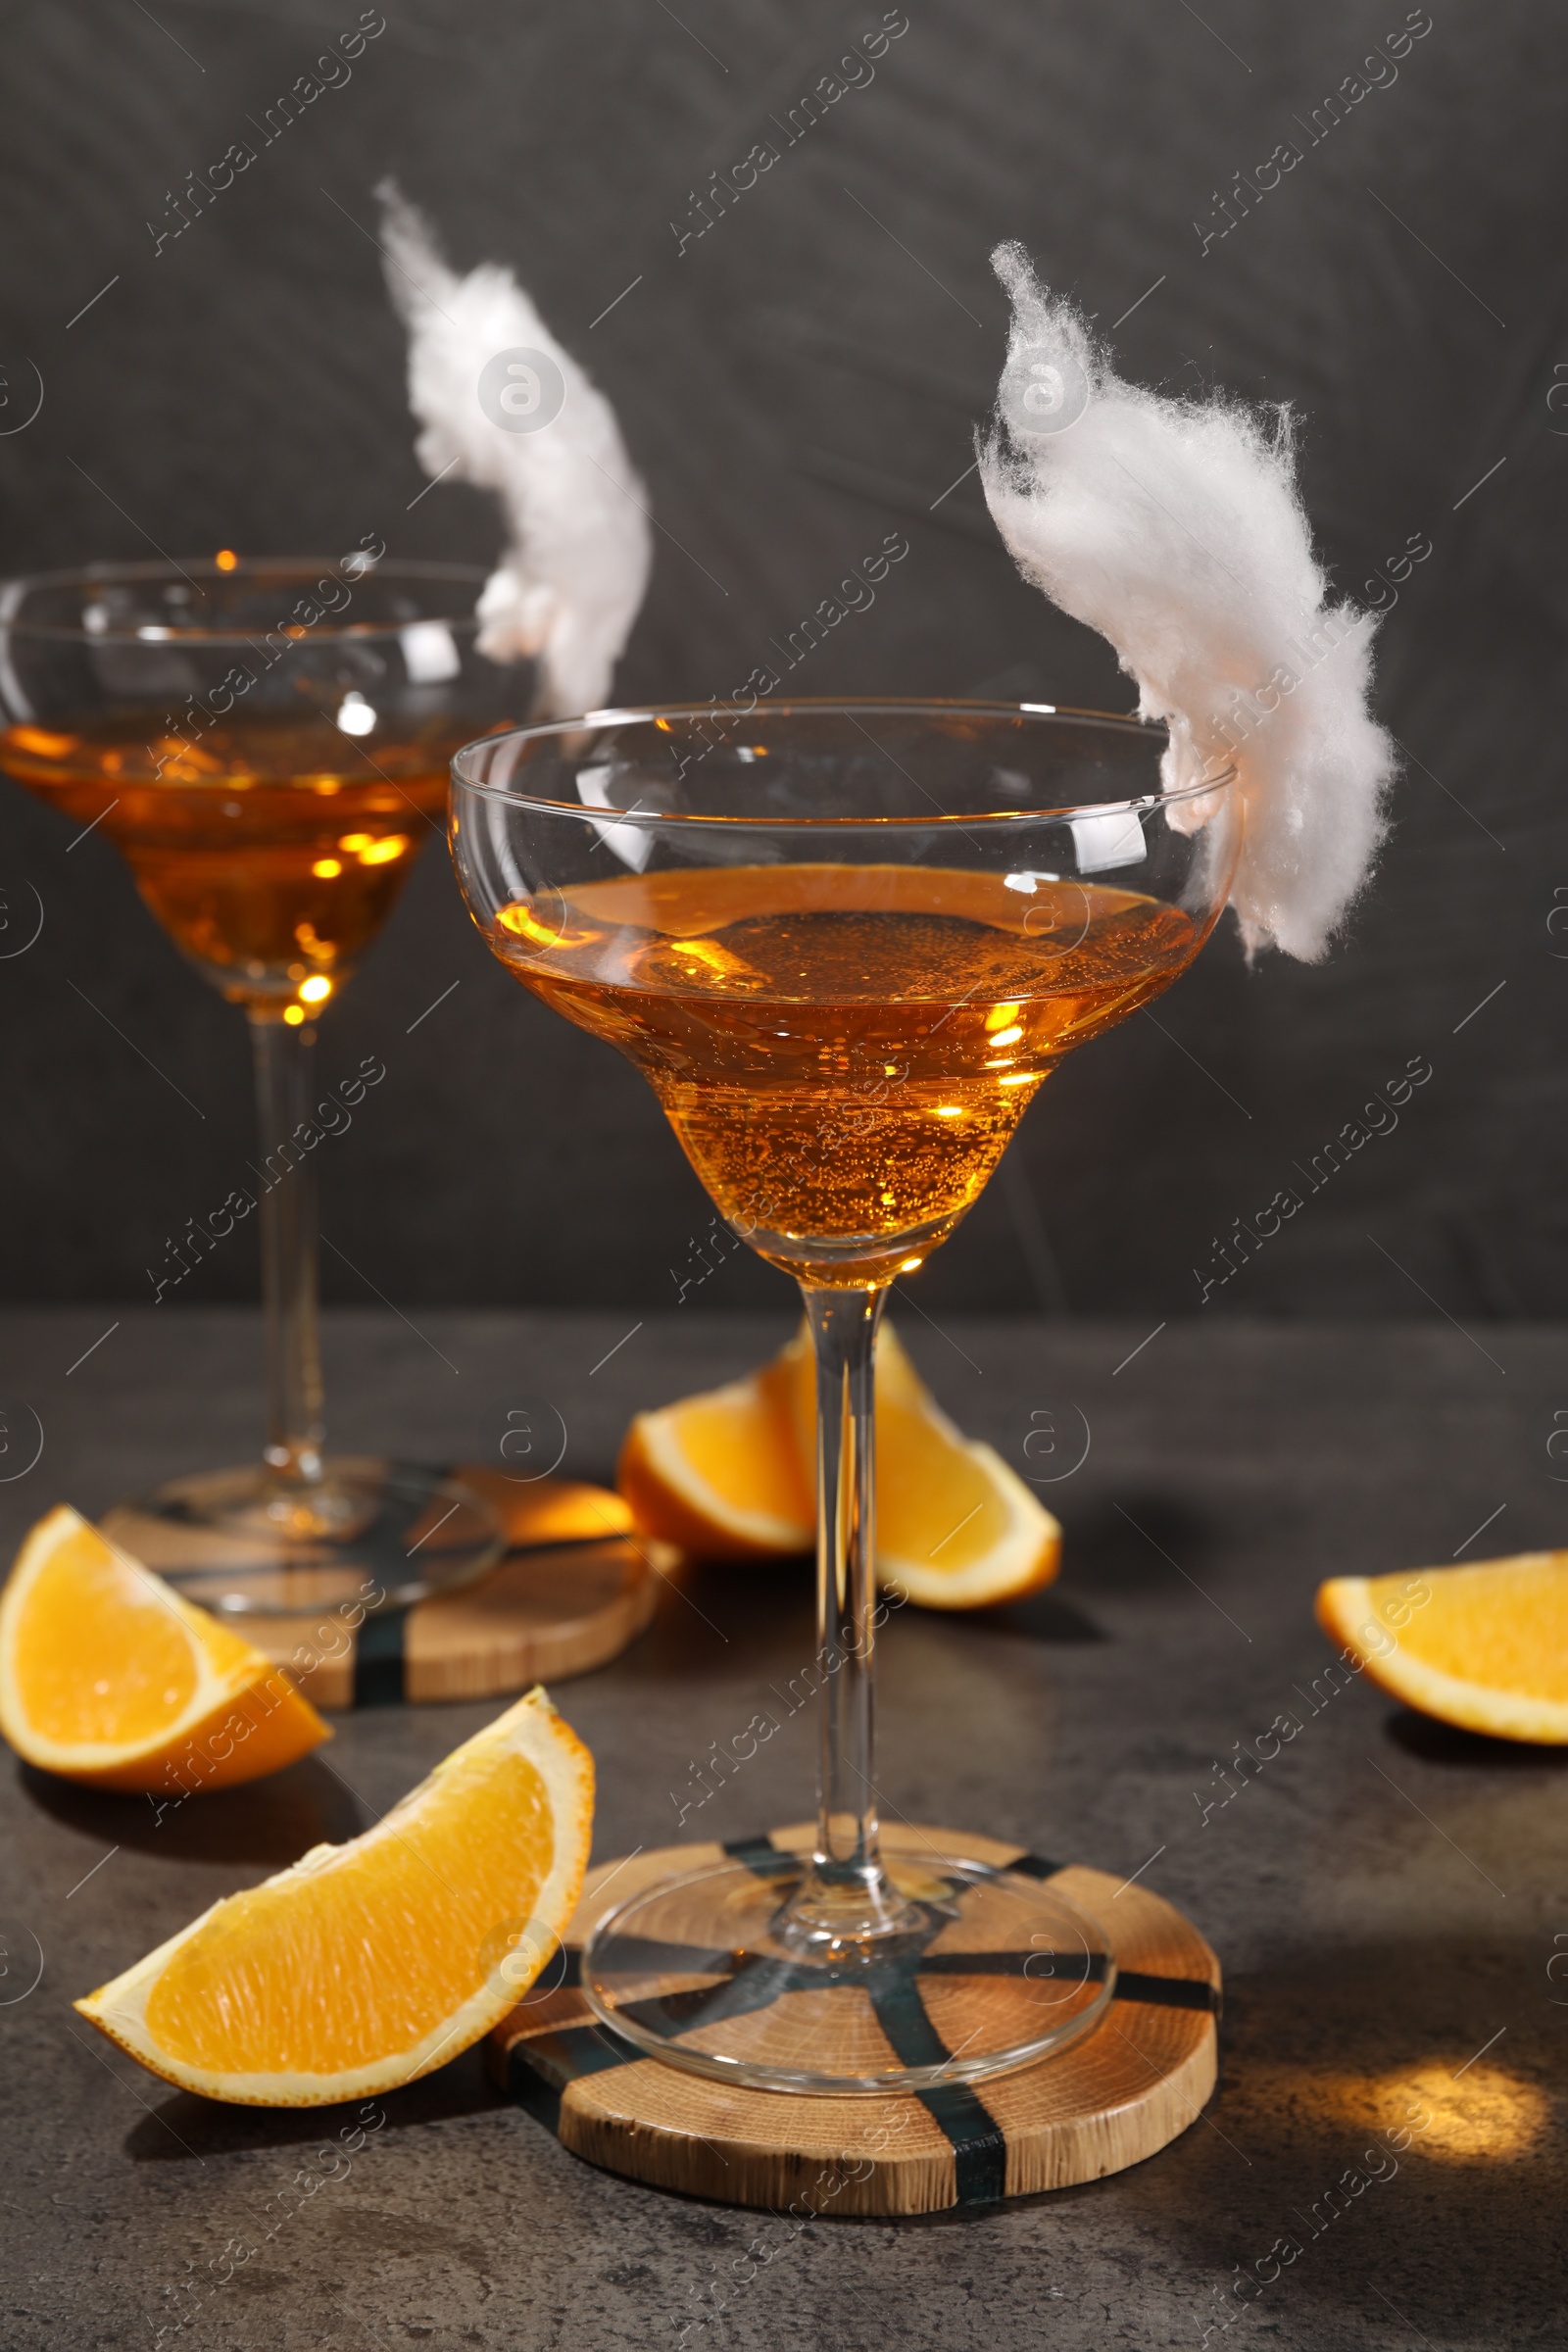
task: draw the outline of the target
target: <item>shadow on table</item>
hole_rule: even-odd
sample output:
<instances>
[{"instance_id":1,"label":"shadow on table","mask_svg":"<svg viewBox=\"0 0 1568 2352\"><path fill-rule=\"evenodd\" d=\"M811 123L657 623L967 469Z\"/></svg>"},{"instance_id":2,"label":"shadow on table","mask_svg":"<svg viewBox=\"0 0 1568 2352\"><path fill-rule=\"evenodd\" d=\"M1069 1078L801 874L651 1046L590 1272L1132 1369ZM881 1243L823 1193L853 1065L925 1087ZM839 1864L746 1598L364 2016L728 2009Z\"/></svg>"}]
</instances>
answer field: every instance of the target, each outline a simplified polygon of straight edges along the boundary
<instances>
[{"instance_id":1,"label":"shadow on table","mask_svg":"<svg viewBox=\"0 0 1568 2352\"><path fill-rule=\"evenodd\" d=\"M965 1629L1054 1644L1103 1642L1111 1638L1074 1599L1053 1587L994 1607L965 1612L960 1621Z\"/></svg>"},{"instance_id":2,"label":"shadow on table","mask_svg":"<svg viewBox=\"0 0 1568 2352\"><path fill-rule=\"evenodd\" d=\"M653 1623L625 1658L623 1671L656 1681L674 1671L728 1676L740 1654L809 1654L814 1644L814 1562L803 1555L778 1561L688 1562L667 1585ZM1112 1587L1128 1592L1170 1581L1170 1570L1124 1520L1103 1511L1091 1517L1088 1534L1074 1521L1071 1562ZM1080 1601L1052 1587L993 1609L964 1612L960 1621L967 1627L1054 1643L1098 1642L1110 1639ZM1163 1544L1180 1543L1188 1552L1201 1550L1200 1531L1190 1513L1145 1498L1137 1517Z\"/></svg>"},{"instance_id":3,"label":"shadow on table","mask_svg":"<svg viewBox=\"0 0 1568 2352\"><path fill-rule=\"evenodd\" d=\"M1063 1547L1065 1561L1075 1581L1112 1595L1131 1597L1179 1590L1183 1581L1204 1573L1210 1547L1211 1523L1188 1502L1163 1492L1136 1490L1111 1498L1087 1496L1072 1508ZM1048 1508L1056 1508L1049 1492L1042 1496Z\"/></svg>"},{"instance_id":4,"label":"shadow on table","mask_svg":"<svg viewBox=\"0 0 1568 2352\"><path fill-rule=\"evenodd\" d=\"M25 1765L19 1766L19 1784L31 1801L55 1820L92 1839L179 1860L255 1862L286 1866L318 1842L343 1842L368 1825L344 1782L313 1754L265 1779L232 1788L176 1800L85 1788Z\"/></svg>"},{"instance_id":5,"label":"shadow on table","mask_svg":"<svg viewBox=\"0 0 1568 2352\"><path fill-rule=\"evenodd\" d=\"M1110 1639L1092 1613L1093 1597L1181 1592L1183 1578L1203 1573L1209 1548L1210 1524L1185 1501L1154 1491L1128 1494L1120 1509L1106 1499L1089 1500L1072 1518L1066 1557L1076 1591L1044 1590L994 1609L964 1613L961 1623L977 1630L1051 1643L1095 1642ZM742 1657L809 1655L813 1647L813 1562L802 1557L762 1561L692 1561L666 1581L653 1623L616 1667L627 1676L659 1682L670 1674L727 1677Z\"/></svg>"},{"instance_id":6,"label":"shadow on table","mask_svg":"<svg viewBox=\"0 0 1568 2352\"><path fill-rule=\"evenodd\" d=\"M1435 1720L1402 1707L1390 1713L1384 1726L1388 1738L1404 1752L1425 1762L1482 1768L1561 1770L1568 1767L1568 1747L1503 1740L1472 1733Z\"/></svg>"},{"instance_id":7,"label":"shadow on table","mask_svg":"<svg viewBox=\"0 0 1568 2352\"><path fill-rule=\"evenodd\" d=\"M312 2145L336 2146L356 2130L367 2132L366 2147L371 2147L382 2130L398 2132L510 2105L489 2082L481 2044L413 2084L371 2099L294 2109L230 2105L180 2091L166 2097L129 2131L122 2145L137 2163L181 2162L239 2152ZM371 2109L379 2110L386 2121L371 2131Z\"/></svg>"},{"instance_id":8,"label":"shadow on table","mask_svg":"<svg viewBox=\"0 0 1568 2352\"><path fill-rule=\"evenodd\" d=\"M647 1630L615 1663L616 1672L644 1681L661 1682L674 1672L689 1678L722 1680L736 1671L737 1661L780 1654L810 1656L813 1646L814 1564L803 1555L773 1560L684 1562L664 1583L656 1613Z\"/></svg>"}]
</instances>

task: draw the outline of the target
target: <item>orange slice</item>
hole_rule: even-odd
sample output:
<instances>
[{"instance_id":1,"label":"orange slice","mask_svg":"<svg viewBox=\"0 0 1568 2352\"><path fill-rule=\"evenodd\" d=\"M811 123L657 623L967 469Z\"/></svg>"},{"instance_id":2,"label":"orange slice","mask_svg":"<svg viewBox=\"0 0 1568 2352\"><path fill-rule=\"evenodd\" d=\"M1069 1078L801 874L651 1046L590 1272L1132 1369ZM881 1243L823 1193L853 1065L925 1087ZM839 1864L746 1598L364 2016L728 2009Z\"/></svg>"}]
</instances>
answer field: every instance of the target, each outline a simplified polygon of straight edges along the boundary
<instances>
[{"instance_id":1,"label":"orange slice","mask_svg":"<svg viewBox=\"0 0 1568 2352\"><path fill-rule=\"evenodd\" d=\"M197 2093L237 2104L306 2106L373 2095L414 2080L476 2042L520 1998L553 1952L579 1894L591 1838L594 1768L589 1753L537 1688L453 1753L374 1827L343 1845L318 1845L287 1871L220 1903L75 2008L155 2074Z\"/></svg>"},{"instance_id":2,"label":"orange slice","mask_svg":"<svg viewBox=\"0 0 1568 2352\"><path fill-rule=\"evenodd\" d=\"M804 1328L772 1362L747 1379L636 1418L623 1447L617 1478L640 1528L704 1557L771 1557L809 1548L814 1539L814 1361L808 1333ZM1060 1527L993 1447L965 1440L925 1389L888 1322L883 1321L877 1347L877 1573L879 1584L924 1606L962 1609L1010 1599L1051 1581L1059 1566Z\"/></svg>"},{"instance_id":3,"label":"orange slice","mask_svg":"<svg viewBox=\"0 0 1568 2352\"><path fill-rule=\"evenodd\" d=\"M786 1556L810 1549L814 1543L812 1481L803 1468L790 1428L789 1369L784 1355L744 1379L635 1417L623 1444L615 1477L639 1531L673 1542L695 1556L733 1559Z\"/></svg>"},{"instance_id":4,"label":"orange slice","mask_svg":"<svg viewBox=\"0 0 1568 2352\"><path fill-rule=\"evenodd\" d=\"M964 1438L932 1397L886 1318L878 1331L876 1361L876 1571L879 1585L921 1606L961 1610L1010 1600L1054 1579L1060 1563L1061 1527L991 1446ZM788 1368L792 1431L802 1465L814 1463L815 1367L809 1333L804 1326L777 1361Z\"/></svg>"},{"instance_id":5,"label":"orange slice","mask_svg":"<svg viewBox=\"0 0 1568 2352\"><path fill-rule=\"evenodd\" d=\"M106 1540L71 1507L62 1504L31 1529L0 1599L0 1732L24 1760L63 1777L119 1789L192 1792L235 1785L274 1772L332 1735L279 1666Z\"/></svg>"},{"instance_id":6,"label":"orange slice","mask_svg":"<svg viewBox=\"0 0 1568 2352\"><path fill-rule=\"evenodd\" d=\"M1568 1744L1568 1551L1551 1551L1402 1575L1329 1580L1319 1588L1315 1609L1322 1629L1359 1660L1369 1679L1412 1708L1472 1732L1522 1741Z\"/></svg>"}]
</instances>

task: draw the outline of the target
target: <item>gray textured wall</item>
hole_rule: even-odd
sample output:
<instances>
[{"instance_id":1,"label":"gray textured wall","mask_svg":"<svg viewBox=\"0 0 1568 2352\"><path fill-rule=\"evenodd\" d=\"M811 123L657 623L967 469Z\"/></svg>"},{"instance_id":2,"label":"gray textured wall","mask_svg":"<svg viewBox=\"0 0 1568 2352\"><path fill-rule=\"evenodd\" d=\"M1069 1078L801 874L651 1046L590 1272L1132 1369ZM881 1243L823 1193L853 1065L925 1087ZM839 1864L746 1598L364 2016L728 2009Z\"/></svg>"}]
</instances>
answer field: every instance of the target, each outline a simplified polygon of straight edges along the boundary
<instances>
[{"instance_id":1,"label":"gray textured wall","mask_svg":"<svg viewBox=\"0 0 1568 2352\"><path fill-rule=\"evenodd\" d=\"M1224 939L1171 997L1054 1079L988 1198L918 1286L923 1304L1192 1312L1215 1236L1262 1206L1414 1054L1434 1070L1391 1133L1368 1144L1202 1311L1448 1312L1462 1319L1568 1309L1561 1005L1568 979L1568 894L1559 695L1568 412L1563 220L1565 21L1520 0L1432 0L1430 31L1315 144L1311 112L1406 15L1400 5L1036 0L908 0L908 31L711 233L676 251L693 185L745 151L882 12L801 0L579 0L569 7L386 0L387 30L213 209L156 254L147 223L358 16L355 0L273 9L222 0L77 0L6 12L1 337L17 416L27 355L46 386L37 421L0 440L3 568L144 552L338 550L373 527L400 553L488 558L497 526L476 495L445 486L417 503L399 347L370 240L372 183L391 168L443 225L455 260L507 259L615 400L665 534L620 687L638 698L722 692L895 524L913 545L877 603L814 654L809 688L967 693L983 685L1124 709L1132 698L1105 649L1018 583L968 482L932 505L966 466L1004 344L988 248L1013 234L1108 327L1130 373L1175 387L1213 382L1299 407L1307 496L1326 556L1349 592L1415 531L1435 546L1384 626L1377 700L1410 757L1381 875L1329 964L1246 966ZM536 1007L487 960L438 857L427 858L364 975L322 1029L323 1077L380 1053L390 1078L322 1158L327 1235L392 1299L667 1304L710 1212L641 1082L610 1054ZM45 916L37 944L0 965L5 1285L13 1297L145 1298L168 1234L223 1198L248 1156L244 1031L157 935L114 855L0 783L11 940ZM1215 193L1290 138L1304 160L1225 236ZM740 1254L692 1298L698 1306L775 1297L778 1279ZM256 1278L242 1236L190 1281L192 1298L246 1298ZM328 1295L368 1296L329 1254Z\"/></svg>"}]
</instances>

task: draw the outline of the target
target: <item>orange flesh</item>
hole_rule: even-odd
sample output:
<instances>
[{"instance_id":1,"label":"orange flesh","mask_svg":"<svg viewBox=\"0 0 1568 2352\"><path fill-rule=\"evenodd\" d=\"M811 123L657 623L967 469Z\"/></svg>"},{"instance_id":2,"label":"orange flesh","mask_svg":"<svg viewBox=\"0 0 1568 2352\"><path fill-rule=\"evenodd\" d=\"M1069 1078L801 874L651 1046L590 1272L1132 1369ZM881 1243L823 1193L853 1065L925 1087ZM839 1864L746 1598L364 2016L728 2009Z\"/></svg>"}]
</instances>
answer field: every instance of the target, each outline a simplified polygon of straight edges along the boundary
<instances>
[{"instance_id":1,"label":"orange flesh","mask_svg":"<svg viewBox=\"0 0 1568 2352\"><path fill-rule=\"evenodd\" d=\"M809 1526L812 1516L809 1493L804 1488L783 1422L760 1378L739 1395L699 1396L680 1408L680 1449L695 1475L721 1504Z\"/></svg>"},{"instance_id":2,"label":"orange flesh","mask_svg":"<svg viewBox=\"0 0 1568 2352\"><path fill-rule=\"evenodd\" d=\"M527 1758L512 1754L455 1769L406 1822L368 1848L345 1850L302 1885L265 1886L235 1899L173 1955L148 1996L147 2030L172 2060L216 2073L343 2073L414 2047L482 1988L494 1965L494 1923L508 1911L525 1922L553 1862L553 1819L544 1781ZM432 1904L441 1911L441 1936L428 1933Z\"/></svg>"},{"instance_id":3,"label":"orange flesh","mask_svg":"<svg viewBox=\"0 0 1568 2352\"><path fill-rule=\"evenodd\" d=\"M120 1568L91 1529L84 1529L62 1544L38 1575L16 1637L15 1668L30 1725L43 1737L61 1743L136 1743L153 1739L188 1706L197 1686L197 1665L188 1629L164 1601ZM220 1672L230 1661L215 1651L214 1661ZM229 1643L234 1639L215 1624L214 1633Z\"/></svg>"},{"instance_id":4,"label":"orange flesh","mask_svg":"<svg viewBox=\"0 0 1568 2352\"><path fill-rule=\"evenodd\" d=\"M1446 1570L1431 1579L1432 1599L1411 1611L1405 1624L1392 1627L1403 1655L1447 1675L1522 1697L1559 1703L1568 1702L1568 1564L1535 1561ZM1370 1581L1373 1605L1381 1620L1386 1606L1407 1596L1408 1577L1393 1576Z\"/></svg>"},{"instance_id":5,"label":"orange flesh","mask_svg":"<svg viewBox=\"0 0 1568 2352\"><path fill-rule=\"evenodd\" d=\"M1008 1512L986 1469L919 1413L888 1401L878 1407L876 1438L877 1475L877 1545L883 1554L946 1571L958 1571L985 1556L1003 1540L1010 1525Z\"/></svg>"},{"instance_id":6,"label":"orange flesh","mask_svg":"<svg viewBox=\"0 0 1568 2352\"><path fill-rule=\"evenodd\" d=\"M987 1555L1008 1531L1009 1513L987 1468L974 1460L961 1437L947 1427L889 1324L882 1326L876 1351L877 1548L881 1555L945 1571L958 1571ZM816 1397L814 1354L805 1336L785 1351L790 1386L788 1401L796 1446L806 1464L814 1462Z\"/></svg>"}]
</instances>

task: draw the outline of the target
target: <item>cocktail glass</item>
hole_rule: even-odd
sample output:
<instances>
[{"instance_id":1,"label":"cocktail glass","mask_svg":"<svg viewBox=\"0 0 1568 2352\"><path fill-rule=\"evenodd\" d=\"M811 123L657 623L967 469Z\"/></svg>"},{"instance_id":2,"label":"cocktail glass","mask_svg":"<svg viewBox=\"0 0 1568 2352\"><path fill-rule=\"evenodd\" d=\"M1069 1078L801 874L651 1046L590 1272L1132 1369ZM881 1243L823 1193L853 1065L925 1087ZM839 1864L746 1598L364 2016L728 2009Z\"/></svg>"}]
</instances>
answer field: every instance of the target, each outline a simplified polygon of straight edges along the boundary
<instances>
[{"instance_id":1,"label":"cocktail glass","mask_svg":"<svg viewBox=\"0 0 1568 2352\"><path fill-rule=\"evenodd\" d=\"M817 1658L820 1721L818 1820L812 1853L731 1858L638 1890L601 1921L585 1953L583 1986L599 2019L646 2053L711 2078L795 2092L884 2091L971 2082L1057 2051L1095 2026L1113 1990L1115 1967L1102 1928L1048 1883L957 1853L881 1854L874 1757L874 1336L887 1286L929 1256L978 1196L1034 1094L1063 1055L1152 1000L1194 958L1223 908L1240 846L1242 809L1228 773L1179 797L1158 789L1163 733L1119 718L1034 707L867 702L601 713L476 742L454 760L450 840L468 905L489 946L521 984L643 1070L720 1213L766 1260L799 1279L814 1343L817 1380Z\"/></svg>"},{"instance_id":2,"label":"cocktail glass","mask_svg":"<svg viewBox=\"0 0 1568 2352\"><path fill-rule=\"evenodd\" d=\"M210 1606L236 1613L401 1606L478 1573L500 1553L502 1533L490 1507L463 1486L415 1463L324 1457L319 1346L316 1149L353 1110L317 1100L313 1066L318 1015L337 997L388 915L445 803L449 758L464 741L530 714L534 667L495 664L477 652L474 605L484 574L465 566L386 562L368 547L340 560L107 564L0 583L0 766L85 830L98 827L119 846L148 906L200 975L247 1013L255 1054L260 1157L212 1221L171 1245L157 1296L258 1208L264 1280L268 1411L261 1464L186 1477L118 1507L104 1524L121 1542ZM347 1085L357 1102L377 1076L362 1070Z\"/></svg>"}]
</instances>

